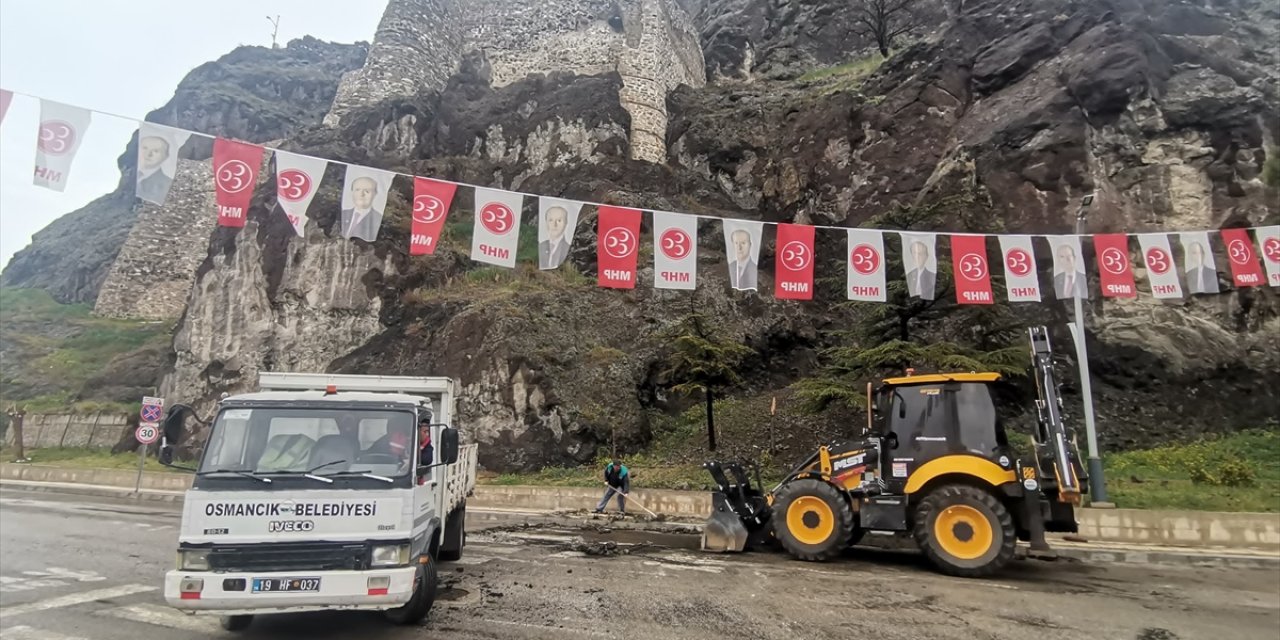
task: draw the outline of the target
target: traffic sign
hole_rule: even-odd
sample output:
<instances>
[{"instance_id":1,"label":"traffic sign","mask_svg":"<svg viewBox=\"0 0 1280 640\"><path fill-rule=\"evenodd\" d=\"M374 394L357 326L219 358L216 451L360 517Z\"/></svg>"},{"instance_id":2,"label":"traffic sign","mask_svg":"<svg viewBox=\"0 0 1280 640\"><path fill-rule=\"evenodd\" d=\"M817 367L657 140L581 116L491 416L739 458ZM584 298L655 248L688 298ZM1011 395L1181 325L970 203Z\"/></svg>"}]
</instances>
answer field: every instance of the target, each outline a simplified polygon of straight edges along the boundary
<instances>
[{"instance_id":1,"label":"traffic sign","mask_svg":"<svg viewBox=\"0 0 1280 640\"><path fill-rule=\"evenodd\" d=\"M140 413L141 423L157 423L161 421L163 413L164 399L155 397L144 397Z\"/></svg>"},{"instance_id":2,"label":"traffic sign","mask_svg":"<svg viewBox=\"0 0 1280 640\"><path fill-rule=\"evenodd\" d=\"M158 423L152 422L144 422L136 429L135 436L139 443L145 445L149 445L157 441L160 436L160 431Z\"/></svg>"}]
</instances>

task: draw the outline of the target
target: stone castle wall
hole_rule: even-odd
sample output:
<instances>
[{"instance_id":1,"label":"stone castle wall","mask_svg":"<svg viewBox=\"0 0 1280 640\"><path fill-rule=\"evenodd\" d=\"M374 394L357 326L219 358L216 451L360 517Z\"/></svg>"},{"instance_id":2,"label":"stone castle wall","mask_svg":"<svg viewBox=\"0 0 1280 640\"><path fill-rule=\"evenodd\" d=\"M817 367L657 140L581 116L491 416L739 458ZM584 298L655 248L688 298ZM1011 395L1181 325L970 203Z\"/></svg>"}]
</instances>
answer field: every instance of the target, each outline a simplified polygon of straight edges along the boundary
<instances>
[{"instance_id":1,"label":"stone castle wall","mask_svg":"<svg viewBox=\"0 0 1280 640\"><path fill-rule=\"evenodd\" d=\"M181 316L187 304L197 270L204 259L211 234L216 225L215 195L210 161L179 160L177 172L165 205L159 206L138 200L139 214L99 293L94 310L96 316L147 319L174 319Z\"/></svg>"},{"instance_id":2,"label":"stone castle wall","mask_svg":"<svg viewBox=\"0 0 1280 640\"><path fill-rule=\"evenodd\" d=\"M565 71L587 76L617 71L625 82L618 98L631 115L631 156L654 163L666 160L666 95L679 84L701 86L706 83L702 54L690 16L673 0L390 0L364 68L344 75L333 108L324 122L335 125L348 110L392 97L412 95L423 89L442 89L466 52L481 50L490 66L491 83L495 86L507 85L533 73Z\"/></svg>"}]
</instances>

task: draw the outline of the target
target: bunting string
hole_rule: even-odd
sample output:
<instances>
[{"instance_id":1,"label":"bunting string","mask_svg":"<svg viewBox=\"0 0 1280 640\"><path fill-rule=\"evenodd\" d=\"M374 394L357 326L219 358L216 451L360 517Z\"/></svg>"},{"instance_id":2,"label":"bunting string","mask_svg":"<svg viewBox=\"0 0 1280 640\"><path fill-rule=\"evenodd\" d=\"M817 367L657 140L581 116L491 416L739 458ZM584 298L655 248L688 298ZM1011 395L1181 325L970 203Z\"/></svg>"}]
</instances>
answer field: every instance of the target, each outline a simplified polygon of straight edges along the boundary
<instances>
[{"instance_id":1,"label":"bunting string","mask_svg":"<svg viewBox=\"0 0 1280 640\"><path fill-rule=\"evenodd\" d=\"M1090 290L1083 240L1092 240L1099 288L1104 298L1133 298L1138 295L1129 239L1136 236L1139 264L1144 268L1149 292L1159 300L1220 293L1217 262L1209 234L1217 234L1235 287L1280 286L1280 226L1131 234L1077 234L1043 235L907 231L759 221L570 200L350 164L48 100L34 95L0 89L0 125L15 94L40 102L40 122L33 177L34 185L63 192L76 154L96 113L138 124L136 197L163 206L176 173L178 151L192 135L214 140L212 162L218 225L242 229L266 151L274 154L278 205L299 236L305 236L307 211L330 162L345 166L339 232L345 239L377 240L393 179L406 176L414 182L408 254L433 255L459 186L473 189L472 261L514 269L525 196L538 199L538 268L558 269L571 250L582 206L597 208L597 285L604 288L633 289L636 285L642 216L649 210L653 224L653 286L662 289L696 289L697 220L719 221L723 231L729 286L738 291L759 291L760 257L765 225L774 227L774 292L777 299L812 300L815 278L815 229L845 232L846 299L884 303L888 285L884 234L897 234L902 257L902 274L909 296L932 301L939 289L937 236L948 236L954 295L958 304L994 305L991 265L986 244L988 235L997 238L1009 302L1043 301L1033 238L1048 243L1053 264L1052 293L1056 299L1089 298ZM1168 236L1177 235L1183 259L1179 266Z\"/></svg>"}]
</instances>

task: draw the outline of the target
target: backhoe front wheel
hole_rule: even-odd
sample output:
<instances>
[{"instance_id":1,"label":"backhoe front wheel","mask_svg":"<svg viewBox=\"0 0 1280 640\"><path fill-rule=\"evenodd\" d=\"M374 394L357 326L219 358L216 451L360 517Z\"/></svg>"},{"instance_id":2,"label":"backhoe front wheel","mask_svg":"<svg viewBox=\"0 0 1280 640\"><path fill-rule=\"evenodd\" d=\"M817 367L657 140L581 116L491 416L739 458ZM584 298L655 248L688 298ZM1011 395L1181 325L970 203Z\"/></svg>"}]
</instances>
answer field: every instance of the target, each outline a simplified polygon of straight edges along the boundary
<instances>
[{"instance_id":1,"label":"backhoe front wheel","mask_svg":"<svg viewBox=\"0 0 1280 640\"><path fill-rule=\"evenodd\" d=\"M828 483L811 479L799 479L786 484L779 490L773 507L775 536L792 556L805 561L822 561L839 556L849 545L854 532L854 520L852 510L840 491Z\"/></svg>"},{"instance_id":2,"label":"backhoe front wheel","mask_svg":"<svg viewBox=\"0 0 1280 640\"><path fill-rule=\"evenodd\" d=\"M947 485L931 491L918 505L915 512L913 535L922 552L942 573L962 577L982 577L996 572L1015 556L1016 535L1011 516L1005 506L989 492L967 485Z\"/></svg>"}]
</instances>

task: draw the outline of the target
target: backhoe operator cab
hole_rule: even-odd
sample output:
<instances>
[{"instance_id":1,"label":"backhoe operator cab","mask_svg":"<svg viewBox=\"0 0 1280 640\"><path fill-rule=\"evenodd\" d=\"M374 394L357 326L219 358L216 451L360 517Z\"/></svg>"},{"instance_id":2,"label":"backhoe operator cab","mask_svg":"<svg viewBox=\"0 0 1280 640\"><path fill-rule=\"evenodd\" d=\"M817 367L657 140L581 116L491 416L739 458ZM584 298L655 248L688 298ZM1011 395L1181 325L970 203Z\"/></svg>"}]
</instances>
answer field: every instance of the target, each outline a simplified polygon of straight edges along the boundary
<instances>
[{"instance_id":1,"label":"backhoe operator cab","mask_svg":"<svg viewBox=\"0 0 1280 640\"><path fill-rule=\"evenodd\" d=\"M798 466L767 496L752 487L739 465L706 464L719 488L713 497L713 515L704 530L703 548L729 552L776 542L800 560L824 560L838 555L867 533L911 535L924 554L945 574L982 577L999 569L1014 556L1017 539L1029 542L1033 555L1052 555L1043 535L1047 531L1076 532L1074 508L1080 501L1082 471L1078 454L1063 429L1046 332L1042 326L1030 330L1037 384L1039 427L1034 435L1034 455L1022 460L1011 447L996 408L991 386L1001 378L997 373L915 374L883 380L879 387L867 386L867 423L861 439L825 445Z\"/></svg>"}]
</instances>

